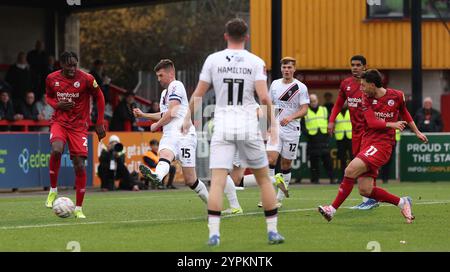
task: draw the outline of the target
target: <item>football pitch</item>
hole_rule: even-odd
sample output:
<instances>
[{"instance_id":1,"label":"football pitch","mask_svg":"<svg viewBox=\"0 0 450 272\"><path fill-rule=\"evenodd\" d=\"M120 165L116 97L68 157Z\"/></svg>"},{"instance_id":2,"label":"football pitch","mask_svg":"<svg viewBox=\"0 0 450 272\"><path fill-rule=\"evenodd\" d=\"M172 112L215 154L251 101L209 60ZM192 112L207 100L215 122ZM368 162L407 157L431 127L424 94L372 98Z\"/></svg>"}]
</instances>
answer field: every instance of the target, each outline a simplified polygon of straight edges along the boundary
<instances>
[{"instance_id":1,"label":"football pitch","mask_svg":"<svg viewBox=\"0 0 450 272\"><path fill-rule=\"evenodd\" d=\"M332 221L328 223L317 211L317 206L330 203L337 193L338 185L294 185L290 187L290 198L284 200L279 216L279 231L286 239L286 243L279 245L267 245L266 228L262 210L256 206L259 199L259 189L250 187L237 193L245 214L223 217L221 225L221 245L216 248L209 248L206 244L208 233L206 218L206 208L202 201L189 189L130 192L87 192L83 209L88 219L82 220L71 217L66 219L58 218L51 210L44 207L46 194L4 194L0 195L0 251L42 251L46 252L69 251L75 241L81 251L143 251L147 252L160 251L195 251L211 252L230 251L249 252L258 251L269 252L273 251L294 252L367 252L376 249L382 251L450 251L450 183L422 183L401 183L381 185L392 193L411 196L416 219L413 224L406 224L397 207L385 203L375 209L367 211L350 210L349 207L361 203L356 186L352 193ZM58 196L67 196L74 200L74 191L61 191Z\"/></svg>"}]
</instances>

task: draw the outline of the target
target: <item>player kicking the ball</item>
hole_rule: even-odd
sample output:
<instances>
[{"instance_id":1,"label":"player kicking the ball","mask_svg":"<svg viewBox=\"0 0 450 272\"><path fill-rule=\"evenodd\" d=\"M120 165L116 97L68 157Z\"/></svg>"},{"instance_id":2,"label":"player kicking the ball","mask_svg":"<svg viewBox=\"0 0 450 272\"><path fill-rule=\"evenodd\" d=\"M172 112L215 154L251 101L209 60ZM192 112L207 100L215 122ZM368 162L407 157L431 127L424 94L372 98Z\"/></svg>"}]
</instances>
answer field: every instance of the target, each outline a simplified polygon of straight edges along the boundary
<instances>
[{"instance_id":1,"label":"player kicking the ball","mask_svg":"<svg viewBox=\"0 0 450 272\"><path fill-rule=\"evenodd\" d=\"M208 245L217 247L220 243L220 224L223 193L228 173L233 167L232 163L236 150L239 150L239 156L243 165L251 168L261 189L262 200L266 219L269 245L281 243L285 240L277 231L277 219L276 194L268 173L268 161L265 151L264 143L260 132L257 112L258 106L254 97L255 90L269 122L269 133L272 139L278 139L271 103L266 83L267 78L264 61L245 49L248 27L244 20L235 18L227 22L224 36L227 43L227 49L209 55L205 62L201 73L199 82L190 100L190 112L194 115L194 106L206 93L212 85L216 99L214 126L214 130L211 141L210 156L210 167L212 171L212 176L208 206L208 220L209 236ZM188 114L183 125L183 132L187 133L193 125Z\"/></svg>"},{"instance_id":2,"label":"player kicking the ball","mask_svg":"<svg viewBox=\"0 0 450 272\"><path fill-rule=\"evenodd\" d=\"M61 156L64 150L64 146L67 142L69 149L71 158L73 162L75 173L76 201L76 207L74 212L75 218L85 218L82 209L87 177L86 174L85 163L88 153L88 137L90 97L94 97L97 102L98 116L95 128L99 140L105 137L105 130L103 125L105 104L104 98L102 92L93 76L77 69L78 59L77 55L72 52L64 52L60 58L62 69L48 75L46 82L46 97L48 104L54 108L54 113L51 120L50 134L51 152L49 164L49 168L51 188L45 204L47 208L52 208L54 202L57 197L57 183L61 160Z\"/></svg>"},{"instance_id":3,"label":"player kicking the ball","mask_svg":"<svg viewBox=\"0 0 450 272\"><path fill-rule=\"evenodd\" d=\"M365 125L365 131L362 137L361 150L346 168L343 183L350 185L340 189L340 193L332 205L318 207L319 212L324 216L326 220L331 221L336 211L351 192L352 190L354 181L358 178L359 192L362 196L374 199L380 202L386 202L399 207L407 223L411 223L415 219L412 212L412 203L410 197L399 197L388 192L381 188L373 186L373 182L378 175L378 169L388 162L395 142L395 129L403 130L407 123L411 129L422 142L427 143L428 141L427 137L419 131L405 106L405 100L403 92L388 88L386 89L382 87L382 77L378 70L369 70L361 75L362 90L364 94L362 98L362 110L364 115ZM399 113L404 121L398 121Z\"/></svg>"},{"instance_id":4,"label":"player kicking the ball","mask_svg":"<svg viewBox=\"0 0 450 272\"><path fill-rule=\"evenodd\" d=\"M204 183L197 178L195 168L197 139L194 127L193 126L185 136L181 132L183 121L188 109L188 101L186 91L182 82L176 80L174 63L168 59L163 59L155 66L154 70L161 85L165 89L161 95L160 105L161 113L145 114L139 109L134 109L134 113L136 117L144 117L158 121L150 126L152 133L162 127L163 129L163 135L160 141L159 150L159 161L154 172L142 163L139 167L141 174L150 180L156 185L160 185L165 176L169 173L171 161L179 160L182 166L182 170L186 185L196 192L196 193L205 204L208 200L208 191Z\"/></svg>"}]
</instances>

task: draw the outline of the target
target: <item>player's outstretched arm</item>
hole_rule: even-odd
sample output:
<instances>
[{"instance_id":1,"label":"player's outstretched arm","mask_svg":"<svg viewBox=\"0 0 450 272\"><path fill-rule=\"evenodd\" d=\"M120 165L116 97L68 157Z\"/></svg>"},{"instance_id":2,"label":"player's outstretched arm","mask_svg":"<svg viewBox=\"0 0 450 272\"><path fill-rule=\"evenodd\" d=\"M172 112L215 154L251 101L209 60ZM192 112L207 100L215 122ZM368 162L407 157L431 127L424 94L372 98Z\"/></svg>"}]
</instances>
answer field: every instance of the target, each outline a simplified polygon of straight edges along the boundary
<instances>
[{"instance_id":1,"label":"player's outstretched arm","mask_svg":"<svg viewBox=\"0 0 450 272\"><path fill-rule=\"evenodd\" d=\"M144 113L138 108L134 108L133 111L134 116L137 118L143 118L155 121L159 121L161 118L162 117L161 112L155 113Z\"/></svg>"},{"instance_id":2,"label":"player's outstretched arm","mask_svg":"<svg viewBox=\"0 0 450 272\"><path fill-rule=\"evenodd\" d=\"M191 126L195 120L194 119L195 113L197 109L194 107L197 105L202 105L202 103L198 103L201 98L206 94L210 87L210 84L204 81L200 80L199 81L195 90L190 99L188 111L185 117L182 128L182 132L183 134L187 134Z\"/></svg>"},{"instance_id":3,"label":"player's outstretched arm","mask_svg":"<svg viewBox=\"0 0 450 272\"><path fill-rule=\"evenodd\" d=\"M157 122L151 125L151 131L153 132L162 127L168 124L173 118L176 114L178 110L180 103L178 100L170 100L168 104L168 109Z\"/></svg>"},{"instance_id":4,"label":"player's outstretched arm","mask_svg":"<svg viewBox=\"0 0 450 272\"><path fill-rule=\"evenodd\" d=\"M104 125L105 100L103 94L103 93L98 85L94 80L92 84L93 89L92 96L95 98L97 106L98 112L98 116L96 121L95 130L98 137L99 141L105 137L106 133Z\"/></svg>"},{"instance_id":5,"label":"player's outstretched arm","mask_svg":"<svg viewBox=\"0 0 450 272\"><path fill-rule=\"evenodd\" d=\"M405 98L403 93L401 93L402 97L401 103L399 108L400 114L403 120L405 120L408 125L411 129L422 142L427 143L428 143L428 139L427 138L424 134L420 132L415 123L414 120L407 109L405 101Z\"/></svg>"}]
</instances>

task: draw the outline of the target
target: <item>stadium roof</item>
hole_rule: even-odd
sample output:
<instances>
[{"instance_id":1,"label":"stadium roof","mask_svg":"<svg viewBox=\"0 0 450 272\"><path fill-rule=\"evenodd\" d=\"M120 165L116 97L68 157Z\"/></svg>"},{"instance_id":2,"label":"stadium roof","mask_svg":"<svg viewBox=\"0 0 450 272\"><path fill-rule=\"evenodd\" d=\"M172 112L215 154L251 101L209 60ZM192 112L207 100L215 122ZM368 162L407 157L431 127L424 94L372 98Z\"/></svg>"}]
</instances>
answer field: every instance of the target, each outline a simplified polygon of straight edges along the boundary
<instances>
[{"instance_id":1,"label":"stadium roof","mask_svg":"<svg viewBox=\"0 0 450 272\"><path fill-rule=\"evenodd\" d=\"M144 5L152 5L165 3L172 2L176 2L187 1L185 0L53 0L49 1L35 0L1 0L0 5L17 6L23 7L38 8L43 8L62 11L69 12L86 11L84 10L94 9L117 8Z\"/></svg>"}]
</instances>

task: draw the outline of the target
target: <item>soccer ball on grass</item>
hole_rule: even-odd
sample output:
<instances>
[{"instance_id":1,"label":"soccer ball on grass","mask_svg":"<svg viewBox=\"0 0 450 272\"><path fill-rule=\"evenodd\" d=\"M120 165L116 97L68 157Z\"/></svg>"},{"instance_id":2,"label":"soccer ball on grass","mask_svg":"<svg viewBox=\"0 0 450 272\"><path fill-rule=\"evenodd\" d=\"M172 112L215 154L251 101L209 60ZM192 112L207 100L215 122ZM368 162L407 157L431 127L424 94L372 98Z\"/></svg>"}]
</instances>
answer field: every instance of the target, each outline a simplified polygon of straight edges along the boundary
<instances>
[{"instance_id":1,"label":"soccer ball on grass","mask_svg":"<svg viewBox=\"0 0 450 272\"><path fill-rule=\"evenodd\" d=\"M54 212L58 217L65 218L70 217L70 215L74 212L75 208L75 206L71 199L70 199L66 197L59 197L54 201L53 206L52 208Z\"/></svg>"}]
</instances>

